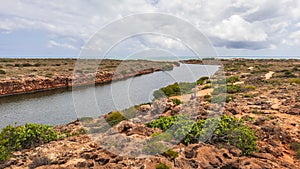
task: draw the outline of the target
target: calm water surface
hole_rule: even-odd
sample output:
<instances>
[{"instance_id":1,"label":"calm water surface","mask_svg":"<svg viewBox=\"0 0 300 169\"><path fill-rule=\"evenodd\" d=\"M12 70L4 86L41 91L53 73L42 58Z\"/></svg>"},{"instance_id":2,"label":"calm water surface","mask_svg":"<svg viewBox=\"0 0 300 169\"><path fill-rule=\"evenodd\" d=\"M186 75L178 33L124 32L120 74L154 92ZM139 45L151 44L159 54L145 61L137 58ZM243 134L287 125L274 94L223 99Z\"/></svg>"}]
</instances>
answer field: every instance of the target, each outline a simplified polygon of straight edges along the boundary
<instances>
[{"instance_id":1,"label":"calm water surface","mask_svg":"<svg viewBox=\"0 0 300 169\"><path fill-rule=\"evenodd\" d=\"M0 98L0 128L2 128L9 124L13 124L16 122L19 124L23 124L26 122L46 124L54 125L67 123L72 121L79 117L89 116L96 117L114 110L124 109L125 108L143 103L149 102L153 99L152 95L153 91L175 82L191 82L195 81L202 76L209 76L217 72L218 66L206 65L197 65L181 64L181 66L175 68L171 71L161 72L157 72L150 74L135 77L120 81L116 81L109 84L102 85L98 85L94 87L89 87L74 91L69 90L56 90L23 95L19 95Z\"/></svg>"}]
</instances>

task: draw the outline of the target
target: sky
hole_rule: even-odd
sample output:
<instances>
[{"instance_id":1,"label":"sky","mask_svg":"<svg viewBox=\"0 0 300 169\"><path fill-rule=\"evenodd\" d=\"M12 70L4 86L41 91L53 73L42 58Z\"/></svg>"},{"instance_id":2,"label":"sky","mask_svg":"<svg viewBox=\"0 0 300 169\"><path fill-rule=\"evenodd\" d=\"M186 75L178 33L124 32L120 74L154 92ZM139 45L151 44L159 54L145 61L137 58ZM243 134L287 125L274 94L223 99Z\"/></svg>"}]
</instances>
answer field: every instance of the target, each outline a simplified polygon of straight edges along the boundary
<instances>
[{"instance_id":1,"label":"sky","mask_svg":"<svg viewBox=\"0 0 300 169\"><path fill-rule=\"evenodd\" d=\"M49 1L41 0L0 0L0 57L13 56L46 56L50 57L65 56L78 56L89 41L95 34L108 25L116 21L136 14L147 13L158 13L165 14L176 17L189 23L201 32L209 41L219 56L299 56L300 42L300 0L213 0L209 1L205 0L113 0L106 1L94 0L53 0ZM165 53L188 56L194 54L181 40L176 37L171 37L154 34L142 34L123 39L120 43L115 45L107 55L116 56L131 56L151 49ZM138 23L136 24L129 24L122 27L118 27L113 31L120 31L139 27ZM180 29L170 24L169 29L173 30ZM161 23L168 23L161 18L158 17Z\"/></svg>"}]
</instances>

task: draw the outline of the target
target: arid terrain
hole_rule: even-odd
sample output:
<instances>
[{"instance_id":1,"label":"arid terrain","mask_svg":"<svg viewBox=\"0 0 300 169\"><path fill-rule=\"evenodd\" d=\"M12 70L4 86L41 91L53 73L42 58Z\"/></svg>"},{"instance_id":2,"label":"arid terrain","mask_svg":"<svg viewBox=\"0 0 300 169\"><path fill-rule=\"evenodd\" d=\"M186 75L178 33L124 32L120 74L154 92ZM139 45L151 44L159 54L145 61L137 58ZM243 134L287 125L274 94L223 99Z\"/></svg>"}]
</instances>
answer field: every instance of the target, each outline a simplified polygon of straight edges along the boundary
<instances>
[{"instance_id":1,"label":"arid terrain","mask_svg":"<svg viewBox=\"0 0 300 169\"><path fill-rule=\"evenodd\" d=\"M128 168L147 169L186 168L255 169L265 168L267 169L280 168L298 169L300 164L300 60L257 60L234 59L230 60L222 60L225 72L227 91L221 91L220 85L214 81L213 77L197 82L195 99L192 93L186 93L180 96L172 96L168 98L159 98L149 103L114 112L95 119L87 117L78 120L67 125L55 126L55 130L60 136L57 140L41 145L37 144L28 149L13 152L11 158L0 164L0 168L108 168ZM168 136L163 125L156 119L170 119L181 115L187 115L200 124L204 121L222 116L216 131L204 141L194 140L187 136L164 151L164 145L175 137L174 135ZM58 61L62 66L53 66L49 68L55 70L59 67L58 75L67 74L74 61L71 60L65 65ZM10 69L21 69L14 66L10 68L4 65L4 69L8 73L1 78L14 74L14 78L22 74L22 70L15 74ZM35 67L25 67L26 71L34 73ZM139 154L145 154L149 156L134 158ZM35 76L43 76L47 75L47 69L43 73ZM128 152L131 156L121 155ZM230 128L230 125L236 125L236 128ZM149 144L140 146L144 142ZM152 141L158 141L152 145ZM220 99L225 95L224 100ZM5 64L1 61L1 65Z\"/></svg>"}]
</instances>

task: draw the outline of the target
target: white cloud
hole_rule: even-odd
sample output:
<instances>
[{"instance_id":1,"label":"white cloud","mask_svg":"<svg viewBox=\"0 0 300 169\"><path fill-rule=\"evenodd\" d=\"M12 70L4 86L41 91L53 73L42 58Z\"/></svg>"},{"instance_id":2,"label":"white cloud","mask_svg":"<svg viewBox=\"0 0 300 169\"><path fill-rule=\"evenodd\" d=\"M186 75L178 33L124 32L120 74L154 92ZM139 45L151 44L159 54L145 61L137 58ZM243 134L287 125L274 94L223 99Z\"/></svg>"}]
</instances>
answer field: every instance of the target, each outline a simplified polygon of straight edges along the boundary
<instances>
[{"instance_id":1,"label":"white cloud","mask_svg":"<svg viewBox=\"0 0 300 169\"><path fill-rule=\"evenodd\" d=\"M62 1L58 0L46 1L16 0L3 1L0 2L0 32L12 32L16 30L40 30L49 32L49 36L56 44L50 41L53 46L63 46L67 48L75 47L80 48L82 44L73 44L69 47L70 41L68 40L61 42L58 37L67 37L79 41L86 41L97 31L111 22L124 16L138 13L149 12L159 12L177 16L186 20L208 36L216 46L223 47L253 49L266 49L280 45L283 40L288 44L298 45L293 37L295 32L299 30L300 16L300 1L298 0L237 0L220 0L216 1L198 0L186 0L183 4L182 0L174 0L171 2L167 0L126 0L122 1L116 0L105 1L93 0L86 1L82 0L66 0ZM171 49L177 48L185 50L171 39L155 39L147 39L153 43ZM127 25L128 26L117 29L130 29L133 25ZM239 41L241 45L231 44ZM52 39L53 33L56 38Z\"/></svg>"},{"instance_id":2,"label":"white cloud","mask_svg":"<svg viewBox=\"0 0 300 169\"><path fill-rule=\"evenodd\" d=\"M237 15L234 15L229 18L224 20L213 28L210 30L211 35L218 37L218 38L230 41L266 41L268 37L268 36L263 30L258 27L257 27L255 23L250 23L244 20L242 17Z\"/></svg>"},{"instance_id":3,"label":"white cloud","mask_svg":"<svg viewBox=\"0 0 300 169\"><path fill-rule=\"evenodd\" d=\"M53 47L61 47L69 49L76 50L77 48L69 44L65 43L60 43L53 40L50 40L48 43L48 47L52 48Z\"/></svg>"}]
</instances>

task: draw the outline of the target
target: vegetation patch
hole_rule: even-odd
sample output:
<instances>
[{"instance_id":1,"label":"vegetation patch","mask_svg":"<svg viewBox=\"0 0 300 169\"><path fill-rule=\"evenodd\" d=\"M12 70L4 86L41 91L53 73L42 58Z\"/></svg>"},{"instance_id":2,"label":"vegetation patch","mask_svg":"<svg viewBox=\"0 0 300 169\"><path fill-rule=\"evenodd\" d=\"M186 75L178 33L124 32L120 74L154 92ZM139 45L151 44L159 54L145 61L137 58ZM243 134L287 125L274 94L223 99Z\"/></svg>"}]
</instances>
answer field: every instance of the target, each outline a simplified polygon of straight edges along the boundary
<instances>
[{"instance_id":1,"label":"vegetation patch","mask_svg":"<svg viewBox=\"0 0 300 169\"><path fill-rule=\"evenodd\" d=\"M296 83L294 84L300 84L300 78L291 78L289 82L290 82L290 84Z\"/></svg>"},{"instance_id":2,"label":"vegetation patch","mask_svg":"<svg viewBox=\"0 0 300 169\"><path fill-rule=\"evenodd\" d=\"M172 99L172 100L175 105L179 105L183 103L182 102L180 99L174 98L176 99Z\"/></svg>"},{"instance_id":3,"label":"vegetation patch","mask_svg":"<svg viewBox=\"0 0 300 169\"><path fill-rule=\"evenodd\" d=\"M198 84L196 85L203 85L205 81L206 81L210 78L206 76L203 77L199 78L196 83Z\"/></svg>"},{"instance_id":4,"label":"vegetation patch","mask_svg":"<svg viewBox=\"0 0 300 169\"><path fill-rule=\"evenodd\" d=\"M57 139L58 138L58 134L51 126L36 124L32 124L28 123L23 126L18 126L14 127L10 125L4 128L0 134L0 162L4 162L6 160L11 156L11 152L34 147Z\"/></svg>"},{"instance_id":5,"label":"vegetation patch","mask_svg":"<svg viewBox=\"0 0 300 169\"><path fill-rule=\"evenodd\" d=\"M197 83L180 82L182 83L175 83L171 85L164 87L158 90L154 91L153 95L155 99L157 99L165 97L169 97L178 95L191 93L193 88L195 88L196 84Z\"/></svg>"},{"instance_id":6,"label":"vegetation patch","mask_svg":"<svg viewBox=\"0 0 300 169\"><path fill-rule=\"evenodd\" d=\"M163 155L164 155L172 160L173 160L178 157L178 152L175 151L171 149L169 149L169 150L163 153Z\"/></svg>"},{"instance_id":7,"label":"vegetation patch","mask_svg":"<svg viewBox=\"0 0 300 169\"><path fill-rule=\"evenodd\" d=\"M226 83L234 83L239 81L239 77L237 76L232 76L228 78L226 78Z\"/></svg>"},{"instance_id":8,"label":"vegetation patch","mask_svg":"<svg viewBox=\"0 0 300 169\"><path fill-rule=\"evenodd\" d=\"M218 118L213 118L199 121L195 122L185 115L178 115L176 116L162 117L158 119L147 124L148 127L155 128L159 128L166 132L171 133L174 139L182 139L182 142L187 145L193 143L198 143L200 138L204 137L212 133L206 132L212 127L216 129L212 132L213 137L206 142L213 144L220 143L233 145L242 150L243 155L248 155L257 150L256 142L257 138L252 130L245 124L243 119L238 119L232 116L223 115L222 117Z\"/></svg>"},{"instance_id":9,"label":"vegetation patch","mask_svg":"<svg viewBox=\"0 0 300 169\"><path fill-rule=\"evenodd\" d=\"M251 90L256 90L256 86L248 85L244 87L246 88L244 89Z\"/></svg>"},{"instance_id":10,"label":"vegetation patch","mask_svg":"<svg viewBox=\"0 0 300 169\"><path fill-rule=\"evenodd\" d=\"M163 72L164 71L168 71L173 70L173 65L168 64L162 67Z\"/></svg>"},{"instance_id":11,"label":"vegetation patch","mask_svg":"<svg viewBox=\"0 0 300 169\"><path fill-rule=\"evenodd\" d=\"M295 155L296 158L299 159L300 159L300 143L298 142L293 142L290 144L290 148L296 152Z\"/></svg>"},{"instance_id":12,"label":"vegetation patch","mask_svg":"<svg viewBox=\"0 0 300 169\"><path fill-rule=\"evenodd\" d=\"M112 112L108 114L107 114L105 118L108 124L112 126L116 125L122 121L126 119L119 111L114 111L116 112Z\"/></svg>"},{"instance_id":13,"label":"vegetation patch","mask_svg":"<svg viewBox=\"0 0 300 169\"><path fill-rule=\"evenodd\" d=\"M6 71L4 70L0 70L0 74L6 74Z\"/></svg>"},{"instance_id":14,"label":"vegetation patch","mask_svg":"<svg viewBox=\"0 0 300 169\"><path fill-rule=\"evenodd\" d=\"M156 167L155 165L156 169L169 169L169 168L166 164L162 163L157 164Z\"/></svg>"}]
</instances>

